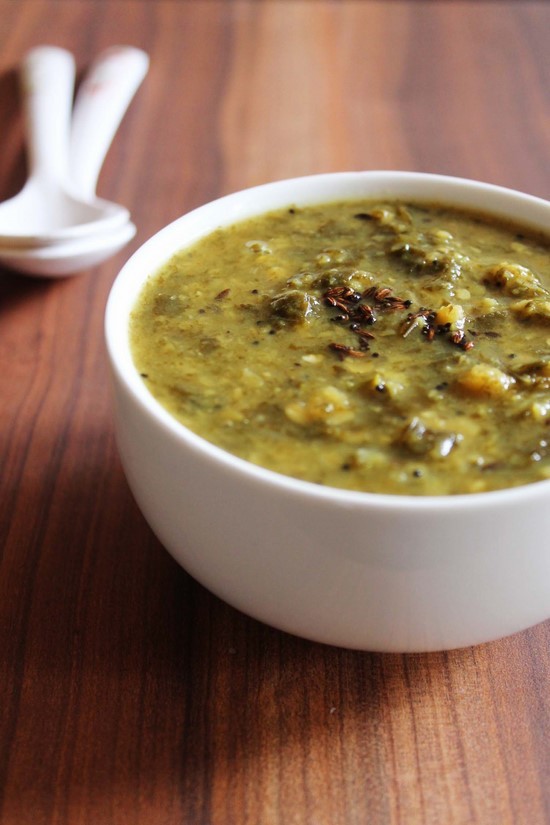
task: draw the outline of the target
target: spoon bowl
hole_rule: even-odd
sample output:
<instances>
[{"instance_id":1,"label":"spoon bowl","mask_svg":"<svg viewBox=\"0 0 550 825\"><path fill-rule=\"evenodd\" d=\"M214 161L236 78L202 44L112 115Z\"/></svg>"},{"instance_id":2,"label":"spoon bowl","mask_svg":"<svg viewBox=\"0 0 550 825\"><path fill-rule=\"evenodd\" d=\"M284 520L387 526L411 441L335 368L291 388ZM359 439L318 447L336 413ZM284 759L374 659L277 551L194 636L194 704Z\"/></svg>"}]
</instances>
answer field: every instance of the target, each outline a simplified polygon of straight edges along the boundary
<instances>
[{"instance_id":1,"label":"spoon bowl","mask_svg":"<svg viewBox=\"0 0 550 825\"><path fill-rule=\"evenodd\" d=\"M0 246L0 264L24 274L42 277L65 277L73 275L83 270L99 264L119 251L135 236L136 226L128 220L124 225L103 232L78 238L53 245L27 249Z\"/></svg>"},{"instance_id":2,"label":"spoon bowl","mask_svg":"<svg viewBox=\"0 0 550 825\"><path fill-rule=\"evenodd\" d=\"M0 206L0 247L5 248L39 248L76 240L94 234L100 234L127 223L130 217L129 211L124 207L96 198L92 201L85 201L72 194L66 189L61 189L55 182L38 178L31 178L20 193Z\"/></svg>"}]
</instances>

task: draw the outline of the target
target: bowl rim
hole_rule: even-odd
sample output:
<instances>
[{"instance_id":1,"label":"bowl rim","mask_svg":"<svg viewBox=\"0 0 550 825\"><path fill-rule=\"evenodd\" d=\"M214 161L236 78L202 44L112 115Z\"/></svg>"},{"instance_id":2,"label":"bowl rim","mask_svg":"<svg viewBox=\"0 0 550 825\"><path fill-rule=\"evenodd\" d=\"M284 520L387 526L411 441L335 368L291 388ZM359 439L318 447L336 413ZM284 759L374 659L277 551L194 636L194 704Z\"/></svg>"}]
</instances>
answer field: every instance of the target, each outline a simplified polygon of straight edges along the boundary
<instances>
[{"instance_id":1,"label":"bowl rim","mask_svg":"<svg viewBox=\"0 0 550 825\"><path fill-rule=\"evenodd\" d=\"M395 192L385 191L383 184L391 184L390 188L432 186L437 190L451 193L439 201L493 214L546 231L550 222L550 201L513 189L472 179L431 173L391 170L368 170L364 171L333 172L283 179L237 190L192 209L162 228L142 244L125 263L112 284L105 309L104 331L107 354L113 375L151 421L194 452L249 480L273 486L284 492L324 501L331 501L354 508L412 511L458 512L491 506L506 507L548 498L550 494L550 478L503 489L470 493L435 495L392 494L351 490L318 484L271 470L234 455L197 434L170 414L148 390L131 358L128 333L128 320L136 299L148 278L153 277L176 252L217 229L264 212L293 205L304 205L365 197L399 197ZM328 190L366 183L380 183L379 196L375 191L354 195L322 195ZM467 195L482 196L481 200L500 201L510 207L514 202L523 205L530 218L515 218L510 208L497 208L480 203L473 204ZM402 194L418 201L438 202L438 196ZM265 195L280 202L256 209L258 199ZM181 229L189 224L192 230L190 237L178 243L176 239ZM288 199L285 194L289 190L310 191L309 196ZM165 244L168 251L160 256L155 250ZM196 232L203 222L210 223L209 228ZM119 323L122 314L125 324Z\"/></svg>"}]
</instances>

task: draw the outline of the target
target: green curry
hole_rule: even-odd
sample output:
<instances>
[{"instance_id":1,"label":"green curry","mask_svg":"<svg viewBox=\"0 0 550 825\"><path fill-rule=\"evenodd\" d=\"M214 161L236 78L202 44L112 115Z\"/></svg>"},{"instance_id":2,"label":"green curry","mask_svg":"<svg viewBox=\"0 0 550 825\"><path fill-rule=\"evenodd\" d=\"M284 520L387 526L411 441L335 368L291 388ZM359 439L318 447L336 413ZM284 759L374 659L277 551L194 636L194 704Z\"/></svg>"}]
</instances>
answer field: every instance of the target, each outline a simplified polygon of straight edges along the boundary
<instances>
[{"instance_id":1,"label":"green curry","mask_svg":"<svg viewBox=\"0 0 550 825\"><path fill-rule=\"evenodd\" d=\"M521 485L550 477L550 239L486 215L422 203L352 201L305 208L287 208L220 229L174 256L145 286L132 315L130 331L134 362L151 392L170 413L196 433L232 453L280 473L339 488L395 494L434 495L478 492Z\"/></svg>"}]
</instances>

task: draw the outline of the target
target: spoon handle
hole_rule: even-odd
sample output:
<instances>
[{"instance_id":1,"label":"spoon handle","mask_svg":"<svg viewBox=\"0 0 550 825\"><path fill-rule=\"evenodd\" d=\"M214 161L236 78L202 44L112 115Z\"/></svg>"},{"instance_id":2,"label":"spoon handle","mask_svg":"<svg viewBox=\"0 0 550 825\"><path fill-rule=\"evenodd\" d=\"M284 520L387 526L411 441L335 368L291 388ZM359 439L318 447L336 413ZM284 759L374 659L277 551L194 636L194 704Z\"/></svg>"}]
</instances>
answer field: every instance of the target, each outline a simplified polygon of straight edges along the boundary
<instances>
[{"instance_id":1,"label":"spoon handle","mask_svg":"<svg viewBox=\"0 0 550 825\"><path fill-rule=\"evenodd\" d=\"M27 145L30 172L32 176L57 182L64 181L68 168L68 143L75 74L74 58L67 50L51 46L39 46L29 51L24 58L21 71L25 112Z\"/></svg>"},{"instance_id":2,"label":"spoon handle","mask_svg":"<svg viewBox=\"0 0 550 825\"><path fill-rule=\"evenodd\" d=\"M148 70L149 59L146 53L136 47L111 47L101 54L93 64L80 87L74 107L71 130L70 147L70 183L81 196L94 196L98 177L105 157L121 121L132 99Z\"/></svg>"}]
</instances>

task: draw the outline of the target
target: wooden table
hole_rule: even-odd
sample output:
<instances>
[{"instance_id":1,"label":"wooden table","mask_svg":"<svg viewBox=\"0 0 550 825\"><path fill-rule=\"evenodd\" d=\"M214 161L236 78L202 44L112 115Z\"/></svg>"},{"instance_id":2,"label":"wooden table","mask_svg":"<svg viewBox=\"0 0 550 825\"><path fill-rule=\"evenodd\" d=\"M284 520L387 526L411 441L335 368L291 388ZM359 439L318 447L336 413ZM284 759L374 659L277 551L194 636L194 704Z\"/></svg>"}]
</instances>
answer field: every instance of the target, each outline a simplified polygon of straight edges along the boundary
<instances>
[{"instance_id":1,"label":"wooden table","mask_svg":"<svg viewBox=\"0 0 550 825\"><path fill-rule=\"evenodd\" d=\"M213 597L177 566L152 535L128 492L115 447L102 330L105 299L120 265L138 244L184 211L234 189L282 177L341 169L398 168L468 176L550 197L550 4L542 2L361 2L357 0L189 1L0 0L0 197L14 195L25 178L21 120L15 70L26 49L43 41L73 49L81 71L104 46L132 43L148 50L152 67L115 140L100 179L99 194L129 206L139 230L136 240L114 259L73 279L49 282L0 271L0 822L4 825L349 825L550 822L550 623L481 647L431 655L378 655L329 648L285 635L247 618Z\"/></svg>"}]
</instances>

